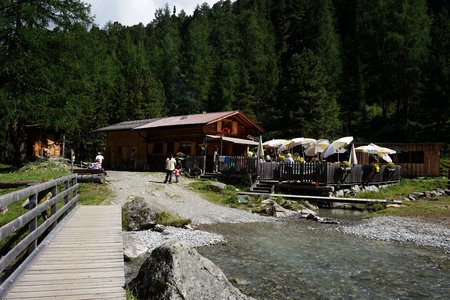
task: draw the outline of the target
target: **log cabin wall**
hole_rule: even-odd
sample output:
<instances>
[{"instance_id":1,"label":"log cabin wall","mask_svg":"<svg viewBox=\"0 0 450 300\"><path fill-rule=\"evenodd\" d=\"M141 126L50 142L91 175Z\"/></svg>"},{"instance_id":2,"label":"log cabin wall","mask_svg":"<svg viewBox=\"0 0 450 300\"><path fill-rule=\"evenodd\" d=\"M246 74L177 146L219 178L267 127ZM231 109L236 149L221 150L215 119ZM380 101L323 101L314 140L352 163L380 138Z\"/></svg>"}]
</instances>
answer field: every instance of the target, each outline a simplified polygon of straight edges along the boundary
<instances>
[{"instance_id":1,"label":"log cabin wall","mask_svg":"<svg viewBox=\"0 0 450 300\"><path fill-rule=\"evenodd\" d=\"M440 174L439 165L441 144L421 144L417 143L411 144L398 144L378 143L376 144L382 147L386 147L397 151L398 154L390 155L395 164L401 165L401 176L404 177L429 176L439 176ZM368 154L364 153L357 153L357 156L359 164L368 164Z\"/></svg>"},{"instance_id":2,"label":"log cabin wall","mask_svg":"<svg viewBox=\"0 0 450 300\"><path fill-rule=\"evenodd\" d=\"M140 136L138 132L128 131L114 131L107 134L107 143L106 152L102 155L105 157L104 166L105 168L118 169L134 169L130 164L130 154L134 148L136 151L136 169L143 169L146 161L146 149L144 139Z\"/></svg>"}]
</instances>

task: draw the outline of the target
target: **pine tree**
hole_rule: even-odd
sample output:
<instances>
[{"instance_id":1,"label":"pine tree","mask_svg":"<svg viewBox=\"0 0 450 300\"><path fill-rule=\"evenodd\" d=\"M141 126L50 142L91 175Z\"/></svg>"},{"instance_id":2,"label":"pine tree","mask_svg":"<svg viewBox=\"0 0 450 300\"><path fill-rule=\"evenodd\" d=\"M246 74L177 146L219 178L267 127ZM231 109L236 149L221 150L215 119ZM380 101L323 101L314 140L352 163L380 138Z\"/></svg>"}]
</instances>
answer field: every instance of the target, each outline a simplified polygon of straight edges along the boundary
<instances>
[{"instance_id":1,"label":"pine tree","mask_svg":"<svg viewBox=\"0 0 450 300\"><path fill-rule=\"evenodd\" d=\"M380 127L380 131L385 137L398 138L400 132L404 132L402 136L408 139L410 117L409 113L412 106L417 102L421 85L421 70L427 58L427 49L429 41L429 20L425 0L411 2L406 0L398 1L365 1L359 2L358 13L358 37L361 42L359 52L359 58L361 62L361 77L364 83L363 88L368 107L372 107L374 112L379 108L378 122L371 125ZM387 131L394 130L389 133L384 131L383 126Z\"/></svg>"},{"instance_id":2,"label":"pine tree","mask_svg":"<svg viewBox=\"0 0 450 300\"><path fill-rule=\"evenodd\" d=\"M327 84L328 80L326 71L322 64L321 60L309 49L304 49L301 54L294 54L287 69L287 74L290 79L283 91L283 95L286 100L283 104L284 116L284 125L283 132L285 136L290 137L301 137L300 136L317 138L332 137L336 136L340 131L341 125L339 118L339 109L333 94L327 91Z\"/></svg>"},{"instance_id":3,"label":"pine tree","mask_svg":"<svg viewBox=\"0 0 450 300\"><path fill-rule=\"evenodd\" d=\"M24 139L24 130L25 124L40 122L42 116L37 116L37 112L55 109L53 105L60 105L60 111L71 111L73 104L56 98L65 96L69 91L62 91L59 86L49 79L53 77L50 71L52 63L58 58L62 58L61 54L56 52L56 57L51 56L63 43L62 33L70 29L73 24L78 23L86 25L91 22L89 15L89 7L79 0L57 1L42 1L3 1L0 22L2 29L0 39L0 82L2 82L1 101L1 106L6 116L3 120L4 124L8 126L10 134L10 141L14 148L16 164L20 164L25 158ZM66 67L65 63L76 69L76 65L65 61L61 61L56 65ZM63 115L69 118L65 124L72 124L70 112ZM51 107L45 107L48 103ZM78 90L76 85L73 89Z\"/></svg>"}]
</instances>

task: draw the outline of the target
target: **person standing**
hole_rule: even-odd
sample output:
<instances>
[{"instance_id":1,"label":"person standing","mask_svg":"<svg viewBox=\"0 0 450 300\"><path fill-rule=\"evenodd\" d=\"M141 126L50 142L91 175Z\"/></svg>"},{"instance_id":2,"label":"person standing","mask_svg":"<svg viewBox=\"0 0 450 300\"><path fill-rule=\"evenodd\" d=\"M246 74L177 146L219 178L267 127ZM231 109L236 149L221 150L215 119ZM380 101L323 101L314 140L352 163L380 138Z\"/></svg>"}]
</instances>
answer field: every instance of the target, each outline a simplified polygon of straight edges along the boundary
<instances>
[{"instance_id":1,"label":"person standing","mask_svg":"<svg viewBox=\"0 0 450 300\"><path fill-rule=\"evenodd\" d=\"M130 154L130 169L132 170L136 170L136 149L133 149L131 153Z\"/></svg>"},{"instance_id":2,"label":"person standing","mask_svg":"<svg viewBox=\"0 0 450 300\"><path fill-rule=\"evenodd\" d=\"M174 171L174 173L176 181L174 182L179 183L179 179L180 173L179 167L177 164Z\"/></svg>"},{"instance_id":3,"label":"person standing","mask_svg":"<svg viewBox=\"0 0 450 300\"><path fill-rule=\"evenodd\" d=\"M102 163L104 159L103 154L102 156L101 152L98 152L97 156L95 157L95 161L96 161L100 164L100 168L102 168Z\"/></svg>"},{"instance_id":4,"label":"person standing","mask_svg":"<svg viewBox=\"0 0 450 300\"><path fill-rule=\"evenodd\" d=\"M172 153L169 158L166 159L165 168L166 172L166 176L164 182L165 183L171 183L172 179L172 176L175 169L176 161L173 156Z\"/></svg>"}]
</instances>

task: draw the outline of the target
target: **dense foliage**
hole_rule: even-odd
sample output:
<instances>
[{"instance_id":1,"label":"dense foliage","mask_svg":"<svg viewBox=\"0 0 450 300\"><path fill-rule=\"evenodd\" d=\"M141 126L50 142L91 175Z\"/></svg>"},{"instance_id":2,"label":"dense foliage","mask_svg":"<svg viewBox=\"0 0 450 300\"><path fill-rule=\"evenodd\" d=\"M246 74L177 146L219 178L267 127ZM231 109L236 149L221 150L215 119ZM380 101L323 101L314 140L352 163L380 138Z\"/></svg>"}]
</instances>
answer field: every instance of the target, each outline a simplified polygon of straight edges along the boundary
<instances>
[{"instance_id":1,"label":"dense foliage","mask_svg":"<svg viewBox=\"0 0 450 300\"><path fill-rule=\"evenodd\" d=\"M80 158L103 146L101 137L91 135L93 129L121 121L201 112L239 109L259 122L267 131L266 138L277 137L289 138L302 136L332 139L339 136L352 135L360 141L395 142L447 142L450 135L450 6L447 1L405 0L253 0L219 1L213 7L203 4L190 16L166 6L158 10L153 21L146 25L125 26L113 22L102 28L92 25L89 7L79 0L51 0L23 1L5 0L0 6L0 159L24 162L25 125L37 124L66 133L67 148L74 148Z\"/></svg>"}]
</instances>

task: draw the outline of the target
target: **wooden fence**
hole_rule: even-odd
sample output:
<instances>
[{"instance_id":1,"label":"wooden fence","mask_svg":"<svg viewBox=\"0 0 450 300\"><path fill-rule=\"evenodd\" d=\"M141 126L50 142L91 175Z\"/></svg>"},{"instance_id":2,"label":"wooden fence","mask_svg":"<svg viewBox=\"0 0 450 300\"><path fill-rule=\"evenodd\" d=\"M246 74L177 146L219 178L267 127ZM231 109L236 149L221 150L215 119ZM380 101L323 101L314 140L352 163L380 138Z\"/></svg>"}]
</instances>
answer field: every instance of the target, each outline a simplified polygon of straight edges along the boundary
<instances>
[{"instance_id":1,"label":"wooden fence","mask_svg":"<svg viewBox=\"0 0 450 300\"><path fill-rule=\"evenodd\" d=\"M79 198L78 191L77 175L74 174L66 176L13 192L0 197L0 207L6 208L13 203L28 201L27 207L28 211L18 217L0 228L0 240L4 240L24 228L28 230L28 234L6 253L0 260L0 273L4 274L6 269L17 262L28 250L28 256L38 245L38 239L42 238L46 232L52 230L61 219L66 215L70 208L74 206ZM43 222L38 225L38 218L43 215ZM46 199L41 204L42 195L47 195ZM58 205L60 201L63 201L63 205ZM50 214L46 215L49 208Z\"/></svg>"}]
</instances>

